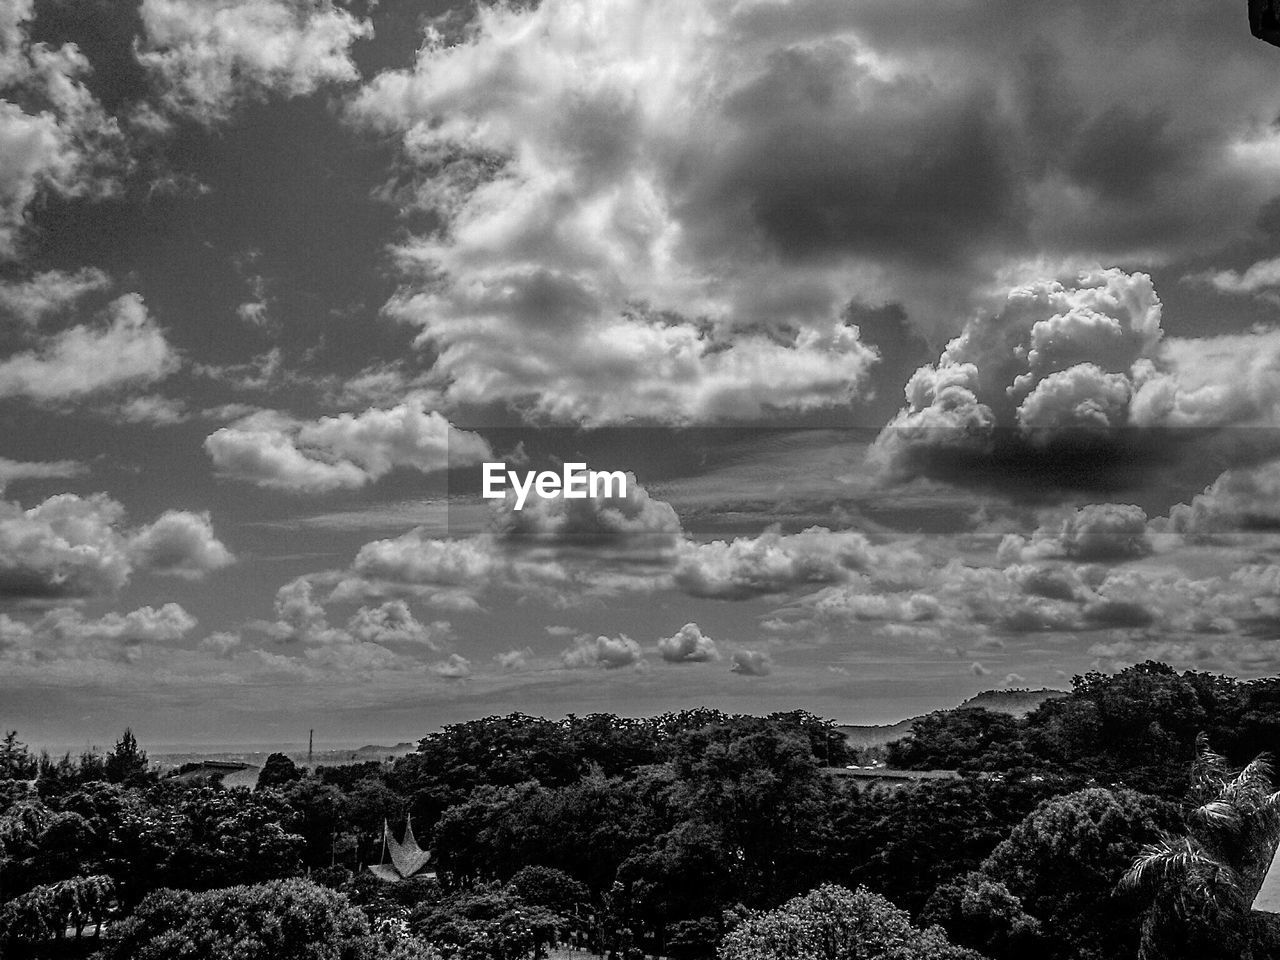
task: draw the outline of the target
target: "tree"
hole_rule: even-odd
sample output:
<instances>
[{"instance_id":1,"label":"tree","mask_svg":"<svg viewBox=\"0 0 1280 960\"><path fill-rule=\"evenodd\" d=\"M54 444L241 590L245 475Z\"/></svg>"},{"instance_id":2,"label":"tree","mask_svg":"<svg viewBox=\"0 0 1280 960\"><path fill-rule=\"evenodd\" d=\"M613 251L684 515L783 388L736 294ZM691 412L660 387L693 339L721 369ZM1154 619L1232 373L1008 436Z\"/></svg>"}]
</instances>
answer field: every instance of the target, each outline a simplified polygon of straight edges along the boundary
<instances>
[{"instance_id":1,"label":"tree","mask_svg":"<svg viewBox=\"0 0 1280 960\"><path fill-rule=\"evenodd\" d=\"M1175 805L1126 789L1090 788L1044 801L1002 841L976 871L967 876L959 896L985 901L1005 915L1008 922L987 924L991 937L978 943L964 938L981 935L984 926L953 905L958 894L944 885L923 914L947 923L951 938L996 955L1005 943L1020 936L1015 928L1029 925L1023 915L1040 923L1044 937L1039 954L1045 960L1095 960L1132 957L1137 949L1142 904L1132 895L1116 894L1117 884L1138 852L1178 819ZM999 883L1004 891L980 889L987 883Z\"/></svg>"},{"instance_id":2,"label":"tree","mask_svg":"<svg viewBox=\"0 0 1280 960\"><path fill-rule=\"evenodd\" d=\"M589 893L586 886L560 870L544 866L530 865L518 870L507 886L509 891L524 902L531 905L543 907L567 916L589 901Z\"/></svg>"},{"instance_id":3,"label":"tree","mask_svg":"<svg viewBox=\"0 0 1280 960\"><path fill-rule=\"evenodd\" d=\"M202 787L190 791L176 805L179 821L179 832L167 865L170 885L193 889L207 889L235 884L258 883L291 875L299 870L302 839L285 828L295 814L277 793Z\"/></svg>"},{"instance_id":4,"label":"tree","mask_svg":"<svg viewBox=\"0 0 1280 960\"><path fill-rule=\"evenodd\" d=\"M1271 765L1261 756L1236 773L1202 736L1198 742L1198 757L1193 767L1183 834L1166 834L1140 852L1124 879L1124 886L1154 893L1154 901L1145 919L1140 954L1142 960L1177 958L1251 957L1249 912L1280 842L1280 792L1274 792Z\"/></svg>"},{"instance_id":5,"label":"tree","mask_svg":"<svg viewBox=\"0 0 1280 960\"><path fill-rule=\"evenodd\" d=\"M528 904L509 891L492 888L456 894L437 903L423 904L410 915L410 924L415 934L431 943L446 960L522 960L543 955L545 947L565 921L547 908Z\"/></svg>"},{"instance_id":6,"label":"tree","mask_svg":"<svg viewBox=\"0 0 1280 960\"><path fill-rule=\"evenodd\" d=\"M34 778L37 772L37 762L25 743L20 742L17 738L17 730L11 730L6 733L0 744L0 780L26 780Z\"/></svg>"},{"instance_id":7,"label":"tree","mask_svg":"<svg viewBox=\"0 0 1280 960\"><path fill-rule=\"evenodd\" d=\"M1019 960L1044 953L1047 948L1040 921L1026 913L1020 899L1012 894L1004 884L976 871L962 879L939 887L920 916L921 922L940 924L959 943L978 948L991 960Z\"/></svg>"},{"instance_id":8,"label":"tree","mask_svg":"<svg viewBox=\"0 0 1280 960\"><path fill-rule=\"evenodd\" d=\"M114 884L108 876L76 877L53 884L38 886L0 907L0 941L13 948L20 944L37 944L51 939L62 940L68 927L74 930L76 939L80 938L85 927L91 923L96 925L96 937L114 899Z\"/></svg>"},{"instance_id":9,"label":"tree","mask_svg":"<svg viewBox=\"0 0 1280 960\"><path fill-rule=\"evenodd\" d=\"M284 880L253 886L237 886L198 894L164 889L147 897L128 919L112 930L101 956L105 960L436 960L429 950L384 926L375 935L363 913L341 894L302 880Z\"/></svg>"},{"instance_id":10,"label":"tree","mask_svg":"<svg viewBox=\"0 0 1280 960\"><path fill-rule=\"evenodd\" d=\"M906 769L955 769L969 771L991 771L1043 766L1029 752L1023 740L1025 733L1022 721L1012 716L983 708L964 708L931 713L915 720L910 734L903 739L889 743L884 750L888 766Z\"/></svg>"},{"instance_id":11,"label":"tree","mask_svg":"<svg viewBox=\"0 0 1280 960\"><path fill-rule=\"evenodd\" d=\"M256 782L255 789L262 790L282 787L287 784L302 778L303 773L289 757L282 753L277 752L269 755L260 771Z\"/></svg>"},{"instance_id":12,"label":"tree","mask_svg":"<svg viewBox=\"0 0 1280 960\"><path fill-rule=\"evenodd\" d=\"M825 885L772 911L751 915L723 939L719 952L719 960L983 960L979 954L949 942L940 927L921 929L912 924L908 915L885 899L861 886L853 891L834 885Z\"/></svg>"},{"instance_id":13,"label":"tree","mask_svg":"<svg viewBox=\"0 0 1280 960\"><path fill-rule=\"evenodd\" d=\"M148 762L146 752L139 749L137 742L130 728L126 729L106 758L104 765L104 772L108 781L115 783L130 783L145 776L148 769Z\"/></svg>"}]
</instances>

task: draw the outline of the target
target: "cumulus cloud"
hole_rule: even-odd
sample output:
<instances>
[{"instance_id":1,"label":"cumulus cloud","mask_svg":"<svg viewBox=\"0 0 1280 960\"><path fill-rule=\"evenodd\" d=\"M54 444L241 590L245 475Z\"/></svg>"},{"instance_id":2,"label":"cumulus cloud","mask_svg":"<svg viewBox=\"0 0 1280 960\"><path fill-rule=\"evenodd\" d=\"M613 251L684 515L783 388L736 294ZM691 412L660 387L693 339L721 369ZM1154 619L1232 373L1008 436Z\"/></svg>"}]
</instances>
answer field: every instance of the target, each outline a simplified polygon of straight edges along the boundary
<instances>
[{"instance_id":1,"label":"cumulus cloud","mask_svg":"<svg viewBox=\"0 0 1280 960\"><path fill-rule=\"evenodd\" d=\"M132 531L125 527L123 506L101 493L85 498L70 494L59 494L26 511L15 503L0 503L0 595L16 598L43 599L85 597L116 592L128 581L135 568L194 579L231 562L231 554L214 535L207 516L172 510L151 524Z\"/></svg>"},{"instance_id":2,"label":"cumulus cloud","mask_svg":"<svg viewBox=\"0 0 1280 960\"><path fill-rule=\"evenodd\" d=\"M643 662L643 654L639 644L624 633L616 637L598 636L594 638L585 635L577 638L571 646L562 653L562 660L566 666L573 668L584 667L599 667L607 669L615 669L638 665Z\"/></svg>"},{"instance_id":3,"label":"cumulus cloud","mask_svg":"<svg viewBox=\"0 0 1280 960\"><path fill-rule=\"evenodd\" d=\"M1028 561L1052 558L1066 558L1084 562L1113 562L1135 559L1151 554L1153 547L1149 537L1147 516L1141 508L1132 504L1091 504L1081 508L1062 520L1060 524L1041 526L1028 538L1013 534L1007 535L1000 544L999 555L1004 562Z\"/></svg>"},{"instance_id":4,"label":"cumulus cloud","mask_svg":"<svg viewBox=\"0 0 1280 960\"><path fill-rule=\"evenodd\" d=\"M745 650L733 651L731 672L744 676L766 676L772 672L772 661L769 655L763 651Z\"/></svg>"},{"instance_id":5,"label":"cumulus cloud","mask_svg":"<svg viewBox=\"0 0 1280 960\"><path fill-rule=\"evenodd\" d=\"M86 498L65 494L54 496L28 511L13 503L0 504L0 596L34 598L80 597L117 591L128 580L131 570L126 545L117 526L123 518L123 507L101 494Z\"/></svg>"},{"instance_id":6,"label":"cumulus cloud","mask_svg":"<svg viewBox=\"0 0 1280 960\"><path fill-rule=\"evenodd\" d=\"M103 323L95 326L79 325L42 339L36 349L15 354L0 362L0 397L20 396L46 402L68 400L133 384L146 384L162 379L178 369L180 360L138 295L131 293L118 298L107 309Z\"/></svg>"},{"instance_id":7,"label":"cumulus cloud","mask_svg":"<svg viewBox=\"0 0 1280 960\"><path fill-rule=\"evenodd\" d=\"M471 662L466 658L456 653L451 654L448 658L433 665L432 672L439 676L452 679L462 679L471 675Z\"/></svg>"},{"instance_id":8,"label":"cumulus cloud","mask_svg":"<svg viewBox=\"0 0 1280 960\"><path fill-rule=\"evenodd\" d=\"M256 623L255 627L277 641L296 646L304 663L328 672L372 676L387 670L428 671L440 676L458 678L470 674L470 663L456 653L429 667L418 657L422 651L437 652L452 636L451 625L443 620L427 624L419 621L402 601L390 601L377 607L361 607L349 619L345 628L332 625L311 578L303 575L277 589L275 600L276 621Z\"/></svg>"},{"instance_id":9,"label":"cumulus cloud","mask_svg":"<svg viewBox=\"0 0 1280 960\"><path fill-rule=\"evenodd\" d=\"M873 448L874 457L891 472L903 476L932 472L958 457L993 458L1000 442L1050 443L1063 434L1107 434L1127 425L1129 405L1135 389L1134 365L1154 357L1161 339L1161 303L1148 276L1109 269L1082 275L1073 288L1056 281L1040 281L1012 289L999 312L975 316L947 346L936 363L918 369L906 386L907 405L884 427Z\"/></svg>"},{"instance_id":10,"label":"cumulus cloud","mask_svg":"<svg viewBox=\"0 0 1280 960\"><path fill-rule=\"evenodd\" d=\"M175 510L169 510L155 521L139 530L131 539L129 544L131 557L136 565L156 573L172 575L191 580L199 579L234 562L234 557L214 533L209 514Z\"/></svg>"},{"instance_id":11,"label":"cumulus cloud","mask_svg":"<svg viewBox=\"0 0 1280 960\"><path fill-rule=\"evenodd\" d=\"M512 497L494 503L490 530L467 537L446 538L420 527L400 536L366 543L334 587L333 598L350 600L374 596L413 596L449 609L475 608L479 595L495 585L525 595L537 593L564 607L589 595L613 594L629 590L650 590L669 581L670 569L682 542L679 520L669 503L653 498L629 473L625 496L605 496L602 486L595 495L578 500L532 498L517 512Z\"/></svg>"},{"instance_id":12,"label":"cumulus cloud","mask_svg":"<svg viewBox=\"0 0 1280 960\"><path fill-rule=\"evenodd\" d=\"M400 466L431 472L477 463L493 457L489 444L477 434L455 428L441 413L426 410L421 400L410 400L388 409L371 408L359 414L346 413L304 422L273 411L257 412L206 437L205 448L220 474L261 486L295 492L314 493L365 486Z\"/></svg>"},{"instance_id":13,"label":"cumulus cloud","mask_svg":"<svg viewBox=\"0 0 1280 960\"><path fill-rule=\"evenodd\" d=\"M856 395L874 354L839 316L854 287L850 277L826 268L789 270L764 238L735 242L731 257L702 249L697 232L721 211L741 212L751 201L699 197L681 177L719 162L699 153L720 142L745 152L757 128L748 118L731 118L704 93L719 81L729 90L746 80L726 61L718 78L699 75L713 11L700 4L666 5L661 11L616 4L586 12L578 2L555 2L535 8L481 8L475 28L461 44L428 43L413 71L384 73L362 92L354 112L367 122L402 133L406 158L421 174L411 201L446 218L450 228L440 236L418 238L402 246L399 257L411 284L390 306L391 313L422 328L421 341L439 351L435 372L450 402L506 402L532 417L599 424L640 420L679 422L760 416L775 408L810 409L846 402ZM651 76L656 56L683 67ZM753 236L750 224L735 223L725 236Z\"/></svg>"},{"instance_id":14,"label":"cumulus cloud","mask_svg":"<svg viewBox=\"0 0 1280 960\"><path fill-rule=\"evenodd\" d=\"M676 585L693 596L727 599L742 599L782 592L798 586L830 584L844 580L873 565L894 561L894 551L874 546L863 534L852 531L835 531L815 526L795 534L784 534L775 526L756 537L739 537L729 541L720 540L703 543L687 541L683 544L674 574Z\"/></svg>"},{"instance_id":15,"label":"cumulus cloud","mask_svg":"<svg viewBox=\"0 0 1280 960\"><path fill-rule=\"evenodd\" d=\"M223 119L240 103L272 93L290 97L309 94L325 84L351 82L359 77L349 52L354 41L372 35L371 26L328 0L143 0L140 11L144 31L136 57L161 82L165 106L208 124Z\"/></svg>"},{"instance_id":16,"label":"cumulus cloud","mask_svg":"<svg viewBox=\"0 0 1280 960\"><path fill-rule=\"evenodd\" d=\"M439 649L443 640L451 635L452 629L449 621L437 621L427 624L418 621L404 600L391 600L377 607L361 607L349 620L347 628L351 635L362 641L383 644L407 644L420 645L429 649Z\"/></svg>"},{"instance_id":17,"label":"cumulus cloud","mask_svg":"<svg viewBox=\"0 0 1280 960\"><path fill-rule=\"evenodd\" d=\"M905 593L866 592L866 585L860 583L849 587L836 587L822 591L811 599L808 606L820 615L850 621L923 622L938 619L945 609L938 599L926 593L917 592Z\"/></svg>"},{"instance_id":18,"label":"cumulus cloud","mask_svg":"<svg viewBox=\"0 0 1280 960\"><path fill-rule=\"evenodd\" d=\"M646 418L685 422L840 404L863 393L872 353L839 318L848 302L898 302L934 334L955 328L941 306L984 302L997 275L1026 278L1028 249L1072 272L1086 249L1092 262L1153 262L1241 232L1277 186L1276 142L1256 121L1280 107L1263 54L1185 0L1153 32L1137 10L1109 10L1105 37L1090 28L1095 15L1072 4L1035 3L1033 15L1005 0L975 10L868 4L837 11L823 0L737 3L553 0L537 4L484 6L461 36L429 35L412 69L383 72L362 90L352 112L363 121L400 136L413 183L388 189L398 203L430 211L443 228L399 247L406 287L389 305L436 352L438 385L453 403L505 402L533 417L604 423ZM1111 405L1093 409L1096 391L1056 345L1091 352L1085 329L1056 330L1048 313L1031 383L1018 387L1028 429L1109 418L1123 372L1102 362L1125 345L1092 343ZM1223 54L1191 67L1175 52L1190 44Z\"/></svg>"},{"instance_id":19,"label":"cumulus cloud","mask_svg":"<svg viewBox=\"0 0 1280 960\"><path fill-rule=\"evenodd\" d=\"M158 608L145 606L127 613L111 612L97 618L86 618L80 610L68 607L56 608L33 620L17 618L0 613L0 661L48 667L54 661L130 660L137 656L138 648L147 645L169 645L185 638L197 625L197 620L178 603L167 603Z\"/></svg>"},{"instance_id":20,"label":"cumulus cloud","mask_svg":"<svg viewBox=\"0 0 1280 960\"><path fill-rule=\"evenodd\" d=\"M55 48L44 42L30 43L27 26L34 13L34 0L14 0L6 5L4 22L0 25L0 184L0 260L15 257L30 207L46 192L65 197L101 198L119 190L119 174L129 167L117 121L107 116L82 81L91 66L74 43Z\"/></svg>"},{"instance_id":21,"label":"cumulus cloud","mask_svg":"<svg viewBox=\"0 0 1280 960\"><path fill-rule=\"evenodd\" d=\"M474 598L486 588L495 574L503 569L504 557L489 535L452 539L433 537L425 528L416 528L398 537L369 542L362 546L333 592L334 599L354 599L369 596L408 594L430 601L435 605L458 609L474 608L477 604Z\"/></svg>"},{"instance_id":22,"label":"cumulus cloud","mask_svg":"<svg viewBox=\"0 0 1280 960\"><path fill-rule=\"evenodd\" d=\"M1194 338L1169 338L1164 342L1158 362L1139 362L1134 369L1135 392L1130 405L1130 422L1137 427L1159 427L1280 426L1280 329L1264 329L1246 333Z\"/></svg>"},{"instance_id":23,"label":"cumulus cloud","mask_svg":"<svg viewBox=\"0 0 1280 960\"><path fill-rule=\"evenodd\" d=\"M631 560L669 560L679 541L682 526L673 508L667 502L653 498L631 472L625 472L625 496L620 496L617 489L606 490L603 484L581 499L531 497L518 512L514 507L516 494L509 489L505 501L497 506L493 527L500 536L522 546L565 548L580 546L597 552L612 547Z\"/></svg>"},{"instance_id":24,"label":"cumulus cloud","mask_svg":"<svg viewBox=\"0 0 1280 960\"><path fill-rule=\"evenodd\" d=\"M697 623L689 622L672 636L659 639L658 649L664 661L674 663L706 662L720 659L720 654L713 639L703 634Z\"/></svg>"},{"instance_id":25,"label":"cumulus cloud","mask_svg":"<svg viewBox=\"0 0 1280 960\"><path fill-rule=\"evenodd\" d=\"M1272 531L1280 529L1280 459L1252 468L1245 468L1226 471L1189 503L1175 504L1167 517L1152 522L1153 529L1196 537L1235 531Z\"/></svg>"},{"instance_id":26,"label":"cumulus cloud","mask_svg":"<svg viewBox=\"0 0 1280 960\"><path fill-rule=\"evenodd\" d=\"M494 660L501 669L513 672L521 672L527 670L534 655L531 648L522 648L503 652L495 656Z\"/></svg>"}]
</instances>

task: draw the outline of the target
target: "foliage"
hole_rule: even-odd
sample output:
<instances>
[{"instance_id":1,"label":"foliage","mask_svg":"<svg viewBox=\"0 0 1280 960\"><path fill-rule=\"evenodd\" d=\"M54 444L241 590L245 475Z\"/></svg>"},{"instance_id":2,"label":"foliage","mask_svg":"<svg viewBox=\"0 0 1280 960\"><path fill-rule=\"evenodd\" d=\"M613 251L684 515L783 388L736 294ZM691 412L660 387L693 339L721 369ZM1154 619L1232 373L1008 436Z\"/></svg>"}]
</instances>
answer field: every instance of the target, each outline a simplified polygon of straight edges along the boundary
<instances>
[{"instance_id":1,"label":"foliage","mask_svg":"<svg viewBox=\"0 0 1280 960\"><path fill-rule=\"evenodd\" d=\"M954 938L993 956L1010 956L1011 945L1022 941L1035 921L1043 933L1039 955L1064 960L1096 960L1132 957L1137 949L1142 904L1132 895L1117 895L1116 886L1138 851L1177 818L1174 805L1133 791L1091 788L1044 801L1003 840L977 870L966 877L959 892L946 885L936 893L923 915L944 923ZM983 900L994 908L983 922L976 922L967 908ZM1002 891L988 884L1001 884Z\"/></svg>"},{"instance_id":2,"label":"foliage","mask_svg":"<svg viewBox=\"0 0 1280 960\"><path fill-rule=\"evenodd\" d=\"M433 945L446 960L518 960L542 955L565 920L547 908L527 903L507 889L490 888L454 895L436 903L424 904L411 913L409 923L415 934Z\"/></svg>"},{"instance_id":3,"label":"foliage","mask_svg":"<svg viewBox=\"0 0 1280 960\"><path fill-rule=\"evenodd\" d=\"M1124 878L1124 886L1155 894L1145 921L1140 956L1145 960L1179 956L1242 957L1250 955L1248 912L1262 884L1280 840L1280 793L1273 792L1273 776L1269 762L1260 756L1239 771L1232 771L1224 758L1211 749L1206 738L1200 738L1198 756L1192 770L1188 805L1181 834L1168 833L1143 849Z\"/></svg>"},{"instance_id":4,"label":"foliage","mask_svg":"<svg viewBox=\"0 0 1280 960\"><path fill-rule=\"evenodd\" d=\"M11 730L6 732L0 743L0 780L27 780L35 777L38 769L37 761L25 744L18 740L17 731Z\"/></svg>"},{"instance_id":5,"label":"foliage","mask_svg":"<svg viewBox=\"0 0 1280 960\"><path fill-rule=\"evenodd\" d=\"M164 887L177 900L233 886L246 889L306 873L355 903L401 951L415 948L395 931L414 927L454 953L472 950L490 960L536 954L556 937L601 950L704 960L737 921L828 883L864 888L921 921L945 926L951 940L1001 960L1037 955L1043 960L1132 960L1144 907L1179 939L1176 905L1196 902L1178 883L1198 860L1226 859L1240 877L1253 876L1268 853L1257 845L1251 867L1239 866L1246 836L1271 835L1249 805L1264 795L1265 766L1255 764L1227 803L1219 796L1236 778L1230 767L1280 744L1280 680L1240 681L1148 663L1111 675L1078 676L1071 694L1048 701L1021 719L973 707L929 715L885 753L898 766L959 769L962 777L864 789L824 768L846 764L852 755L834 724L800 710L757 718L698 708L640 720L599 714L554 721L514 714L451 725L422 739L417 754L397 760L300 770L284 756L270 758L254 791L154 775L133 735L126 731L108 754L34 758L13 732L0 743L0 908L40 889L99 875L111 879L122 916ZM438 867L438 879L384 885L364 869L379 859L384 819L399 825L407 814ZM1166 879L1143 893L1114 886L1145 844L1155 844L1149 876ZM1191 777L1186 765L1204 728L1224 756ZM1206 833L1217 817L1240 832L1239 850L1230 849L1228 830ZM35 774L34 789L2 771Z\"/></svg>"},{"instance_id":6,"label":"foliage","mask_svg":"<svg viewBox=\"0 0 1280 960\"><path fill-rule=\"evenodd\" d=\"M104 778L113 783L130 783L144 779L148 772L148 762L146 752L140 749L132 730L127 727L111 751L107 754L103 767Z\"/></svg>"},{"instance_id":7,"label":"foliage","mask_svg":"<svg viewBox=\"0 0 1280 960\"><path fill-rule=\"evenodd\" d=\"M719 949L719 960L981 960L980 954L951 944L938 926L921 930L911 923L909 915L893 906L889 901L861 886L853 891L833 885L825 885L804 896L795 898L775 910L752 915L726 936Z\"/></svg>"},{"instance_id":8,"label":"foliage","mask_svg":"<svg viewBox=\"0 0 1280 960\"><path fill-rule=\"evenodd\" d=\"M109 877L96 875L68 879L53 884L37 886L0 907L0 944L37 943L51 939L61 939L70 927L78 939L86 925L103 923L114 898L114 885Z\"/></svg>"},{"instance_id":9,"label":"foliage","mask_svg":"<svg viewBox=\"0 0 1280 960\"><path fill-rule=\"evenodd\" d=\"M166 890L151 894L129 918L111 931L102 954L103 960L430 960L431 954L391 927L373 931L364 915L340 893L297 879L197 893Z\"/></svg>"},{"instance_id":10,"label":"foliage","mask_svg":"<svg viewBox=\"0 0 1280 960\"><path fill-rule=\"evenodd\" d=\"M269 755L259 773L256 783L255 788L260 790L264 789L279 788L302 778L303 773L289 757L282 753L277 752Z\"/></svg>"}]
</instances>

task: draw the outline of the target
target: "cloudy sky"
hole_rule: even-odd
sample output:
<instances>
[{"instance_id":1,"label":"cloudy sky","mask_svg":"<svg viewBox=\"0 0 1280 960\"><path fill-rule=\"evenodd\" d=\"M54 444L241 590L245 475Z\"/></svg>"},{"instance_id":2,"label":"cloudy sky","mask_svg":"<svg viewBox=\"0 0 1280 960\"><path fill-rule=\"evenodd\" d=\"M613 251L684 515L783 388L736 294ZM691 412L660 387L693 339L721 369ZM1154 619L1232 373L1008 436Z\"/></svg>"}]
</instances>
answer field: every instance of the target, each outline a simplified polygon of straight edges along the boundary
<instances>
[{"instance_id":1,"label":"cloudy sky","mask_svg":"<svg viewBox=\"0 0 1280 960\"><path fill-rule=\"evenodd\" d=\"M1066 686L1074 674L1151 659L1248 677L1280 670L1280 51L1250 37L1244 0L512 0L0 0L0 724L39 744L106 743L127 722L149 743L302 741L397 741L449 721L506 711L647 713L702 704L746 712L805 707L846 722L893 721L998 686ZM632 474L627 499L535 502L522 511L478 497L483 460L530 470L576 461Z\"/></svg>"}]
</instances>

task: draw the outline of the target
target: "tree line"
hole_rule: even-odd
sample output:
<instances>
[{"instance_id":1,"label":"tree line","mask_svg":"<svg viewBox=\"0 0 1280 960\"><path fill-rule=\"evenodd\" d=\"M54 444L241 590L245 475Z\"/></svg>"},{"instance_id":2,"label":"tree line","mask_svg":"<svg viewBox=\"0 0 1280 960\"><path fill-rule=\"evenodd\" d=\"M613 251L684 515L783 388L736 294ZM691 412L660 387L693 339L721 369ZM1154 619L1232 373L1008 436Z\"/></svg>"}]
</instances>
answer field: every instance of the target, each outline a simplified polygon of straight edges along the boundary
<instances>
[{"instance_id":1,"label":"tree line","mask_svg":"<svg viewBox=\"0 0 1280 960\"><path fill-rule=\"evenodd\" d=\"M269 758L254 790L224 788L216 778L160 775L128 731L106 755L33 756L13 732L0 743L0 944L14 956L62 948L111 957L328 957L535 960L557 945L624 959L737 960L935 957L1066 960L1245 957L1270 935L1247 910L1280 832L1265 754L1280 735L1280 681L1241 681L1147 662L1116 674L1077 676L1072 691L1019 718L975 708L943 711L918 720L908 736L868 755L852 750L833 722L801 711L754 717L697 709L637 720L605 714L550 720L516 713L450 725L421 739L414 753L396 760L302 769L282 754ZM410 814L419 840L432 849L434 876L385 885L364 868L380 859L383 820L399 831ZM863 788L829 769L874 758L907 769L957 769L959 778ZM223 942L258 944L259 952L219 954ZM294 929L298 953L269 939Z\"/></svg>"}]
</instances>

